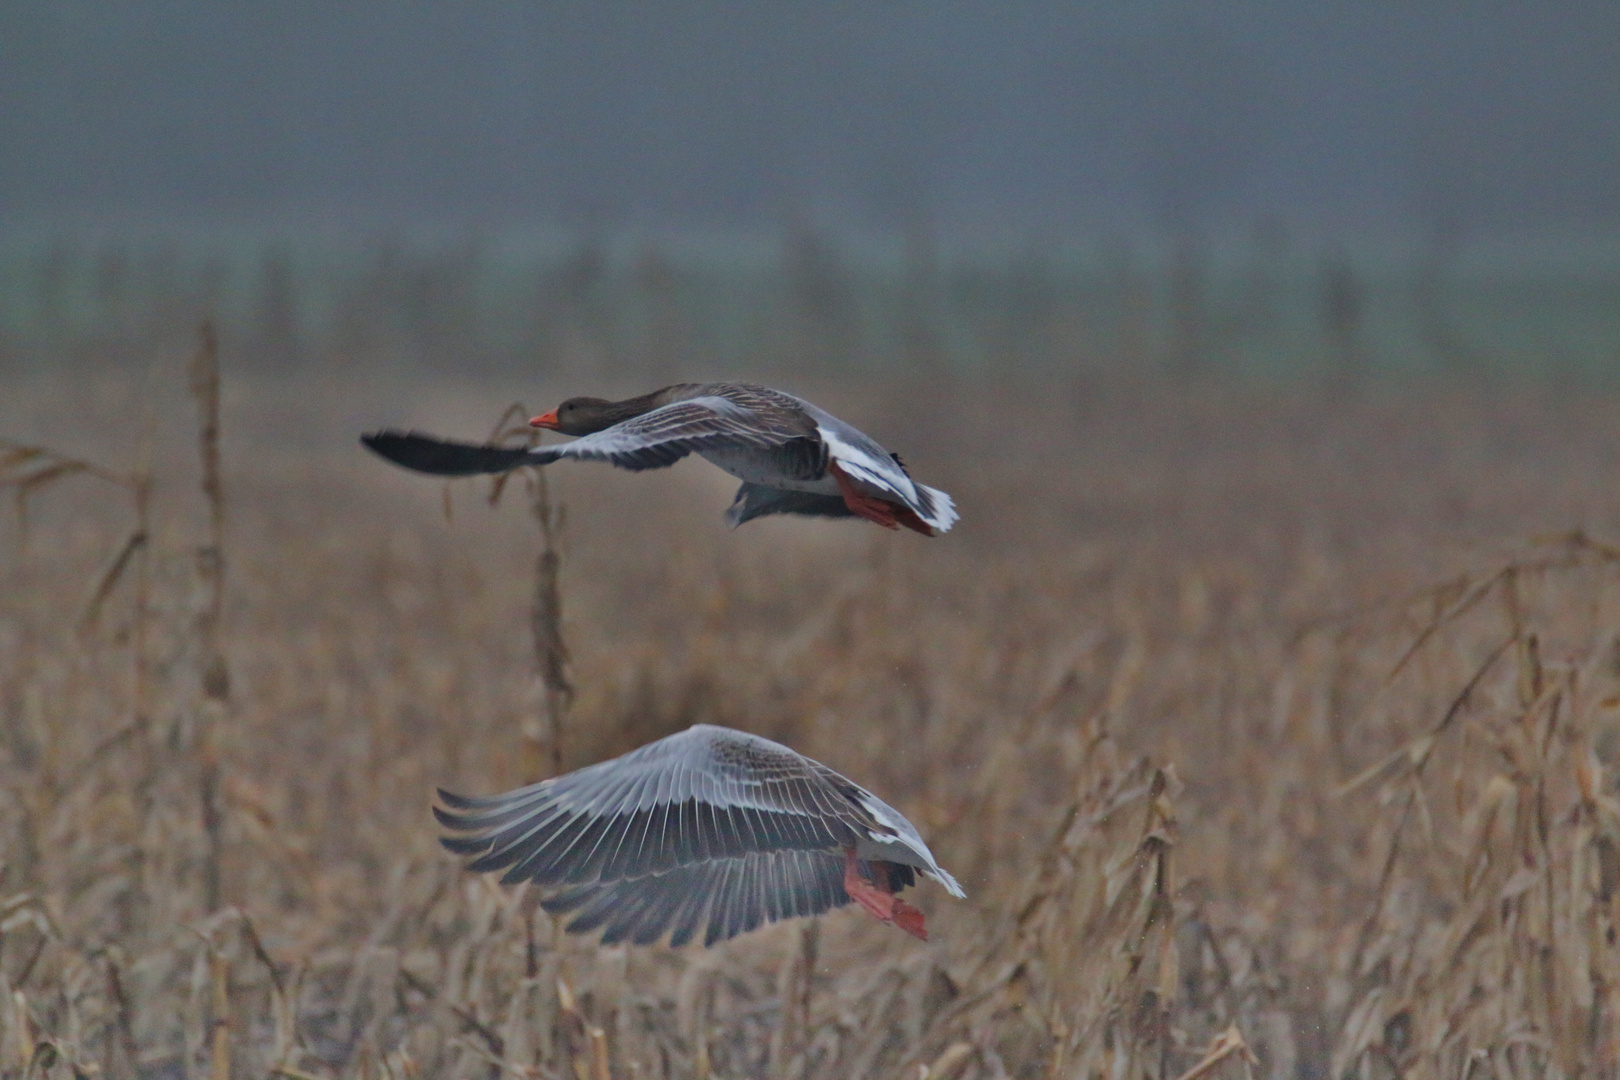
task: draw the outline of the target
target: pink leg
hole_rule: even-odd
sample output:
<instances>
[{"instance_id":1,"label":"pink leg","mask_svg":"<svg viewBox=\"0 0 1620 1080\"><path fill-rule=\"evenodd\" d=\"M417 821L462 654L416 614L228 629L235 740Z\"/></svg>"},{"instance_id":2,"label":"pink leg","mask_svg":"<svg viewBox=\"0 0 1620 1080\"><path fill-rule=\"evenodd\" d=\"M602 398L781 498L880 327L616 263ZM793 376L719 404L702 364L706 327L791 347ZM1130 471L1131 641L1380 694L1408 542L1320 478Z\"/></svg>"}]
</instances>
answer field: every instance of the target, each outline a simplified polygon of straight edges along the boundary
<instances>
[{"instance_id":1,"label":"pink leg","mask_svg":"<svg viewBox=\"0 0 1620 1080\"><path fill-rule=\"evenodd\" d=\"M889 504L898 524L923 535L931 537L939 535L933 527L927 524L913 511L909 507L898 504Z\"/></svg>"},{"instance_id":2,"label":"pink leg","mask_svg":"<svg viewBox=\"0 0 1620 1080\"><path fill-rule=\"evenodd\" d=\"M894 506L885 500L859 493L845 473L835 463L829 465L829 469L838 485L847 507L858 516L887 528L894 529L898 527Z\"/></svg>"},{"instance_id":3,"label":"pink leg","mask_svg":"<svg viewBox=\"0 0 1620 1080\"><path fill-rule=\"evenodd\" d=\"M924 522L907 506L857 492L847 475L834 463L828 467L839 487L847 507L855 514L884 527L892 529L902 526L929 537L938 535L935 529Z\"/></svg>"},{"instance_id":4,"label":"pink leg","mask_svg":"<svg viewBox=\"0 0 1620 1080\"><path fill-rule=\"evenodd\" d=\"M920 910L900 899L887 889L866 880L860 873L854 848L845 848L845 888L850 897L881 922L894 925L919 939L928 940L924 916Z\"/></svg>"}]
</instances>

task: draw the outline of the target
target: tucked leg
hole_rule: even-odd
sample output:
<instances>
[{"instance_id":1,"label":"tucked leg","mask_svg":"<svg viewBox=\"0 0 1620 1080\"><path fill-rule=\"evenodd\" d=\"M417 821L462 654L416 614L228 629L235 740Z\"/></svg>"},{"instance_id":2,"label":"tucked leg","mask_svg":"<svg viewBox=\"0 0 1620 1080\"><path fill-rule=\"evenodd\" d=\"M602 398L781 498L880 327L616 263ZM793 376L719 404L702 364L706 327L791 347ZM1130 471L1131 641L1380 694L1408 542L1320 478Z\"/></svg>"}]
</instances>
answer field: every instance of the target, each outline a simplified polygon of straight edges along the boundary
<instances>
[{"instance_id":1,"label":"tucked leg","mask_svg":"<svg viewBox=\"0 0 1620 1080\"><path fill-rule=\"evenodd\" d=\"M931 537L939 535L933 527L927 524L912 510L908 507L900 504L888 504L898 524L923 535Z\"/></svg>"},{"instance_id":2,"label":"tucked leg","mask_svg":"<svg viewBox=\"0 0 1620 1080\"><path fill-rule=\"evenodd\" d=\"M919 939L928 940L924 916L920 910L900 899L885 885L874 884L861 875L855 849L845 848L845 888L851 898L881 922L894 925Z\"/></svg>"},{"instance_id":3,"label":"tucked leg","mask_svg":"<svg viewBox=\"0 0 1620 1080\"><path fill-rule=\"evenodd\" d=\"M888 501L858 492L849 478L836 463L829 463L829 470L835 479L846 504L850 511L858 516L887 528L894 529L899 525L895 512L896 507Z\"/></svg>"}]
</instances>

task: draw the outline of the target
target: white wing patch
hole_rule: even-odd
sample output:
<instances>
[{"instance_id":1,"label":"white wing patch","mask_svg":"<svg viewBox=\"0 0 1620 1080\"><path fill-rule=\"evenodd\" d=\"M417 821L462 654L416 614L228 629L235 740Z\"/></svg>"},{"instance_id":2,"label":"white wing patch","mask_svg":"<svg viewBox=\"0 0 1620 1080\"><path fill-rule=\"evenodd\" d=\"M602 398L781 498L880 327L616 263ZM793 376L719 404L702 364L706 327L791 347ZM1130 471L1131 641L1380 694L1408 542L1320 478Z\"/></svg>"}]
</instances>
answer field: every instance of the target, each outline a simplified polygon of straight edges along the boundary
<instances>
[{"instance_id":1,"label":"white wing patch","mask_svg":"<svg viewBox=\"0 0 1620 1080\"><path fill-rule=\"evenodd\" d=\"M958 519L959 515L951 497L941 490L919 484L915 485L930 496L934 507L934 515L925 518L939 533L947 532Z\"/></svg>"},{"instance_id":2,"label":"white wing patch","mask_svg":"<svg viewBox=\"0 0 1620 1080\"><path fill-rule=\"evenodd\" d=\"M890 842L897 838L907 840L916 835L907 822L892 811L889 807L874 796L863 792L862 805L878 822L890 830L887 835L872 832L872 839L884 842Z\"/></svg>"},{"instance_id":3,"label":"white wing patch","mask_svg":"<svg viewBox=\"0 0 1620 1080\"><path fill-rule=\"evenodd\" d=\"M862 792L861 804L881 824L893 830L887 836L871 829L869 836L874 842L891 845L897 844L907 849L923 861L917 868L941 884L954 897L965 898L965 893L955 879L938 865L930 850L912 825L880 800L868 793Z\"/></svg>"},{"instance_id":4,"label":"white wing patch","mask_svg":"<svg viewBox=\"0 0 1620 1080\"><path fill-rule=\"evenodd\" d=\"M892 459L879 460L864 450L845 441L825 424L818 424L818 431L831 456L850 475L898 496L910 504L917 502L917 493L912 481Z\"/></svg>"},{"instance_id":5,"label":"white wing patch","mask_svg":"<svg viewBox=\"0 0 1620 1080\"><path fill-rule=\"evenodd\" d=\"M818 423L818 431L831 457L850 478L896 497L939 533L947 531L959 519L953 500L944 492L915 483L898 463L887 455L875 456L867 450L844 439L828 424Z\"/></svg>"},{"instance_id":6,"label":"white wing patch","mask_svg":"<svg viewBox=\"0 0 1620 1080\"><path fill-rule=\"evenodd\" d=\"M923 873L932 878L946 889L949 894L956 898L965 899L966 894L954 877L936 865L931 869L924 869Z\"/></svg>"}]
</instances>

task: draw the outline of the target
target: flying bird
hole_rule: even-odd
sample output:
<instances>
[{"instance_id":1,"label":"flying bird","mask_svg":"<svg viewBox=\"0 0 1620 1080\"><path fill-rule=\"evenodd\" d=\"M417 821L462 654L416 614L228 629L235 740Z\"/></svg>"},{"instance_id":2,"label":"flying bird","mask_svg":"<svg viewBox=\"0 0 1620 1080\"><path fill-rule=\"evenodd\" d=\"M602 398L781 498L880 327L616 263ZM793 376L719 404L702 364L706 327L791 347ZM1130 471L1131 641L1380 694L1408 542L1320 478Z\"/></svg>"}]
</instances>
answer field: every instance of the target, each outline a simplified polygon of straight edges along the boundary
<instances>
[{"instance_id":1,"label":"flying bird","mask_svg":"<svg viewBox=\"0 0 1620 1080\"><path fill-rule=\"evenodd\" d=\"M889 528L905 527L931 537L949 530L959 516L949 495L914 481L902 461L864 433L808 402L782 391L747 383L681 383L619 402L587 397L570 398L551 411L530 420L531 426L579 437L568 444L527 448L456 442L421 433L386 430L363 435L362 443L379 455L406 468L433 475L454 476L496 473L568 459L605 461L628 470L662 469L695 452L743 481L725 518L733 526L770 514L863 518Z\"/></svg>"},{"instance_id":2,"label":"flying bird","mask_svg":"<svg viewBox=\"0 0 1620 1080\"><path fill-rule=\"evenodd\" d=\"M932 878L958 899L965 895L955 879L940 867L913 825L894 808L831 769L771 740L721 726L697 725L613 759L500 795L473 799L440 791L439 822L453 834L440 840L448 850L468 858L469 871L504 871L503 885L533 880L541 890L543 908L554 914L577 912L566 929L579 934L604 929L602 943L652 944L668 933L670 946L686 945L701 933L705 947L780 919L818 914L854 901L878 919L926 941L925 915L895 895L922 875Z\"/></svg>"}]
</instances>

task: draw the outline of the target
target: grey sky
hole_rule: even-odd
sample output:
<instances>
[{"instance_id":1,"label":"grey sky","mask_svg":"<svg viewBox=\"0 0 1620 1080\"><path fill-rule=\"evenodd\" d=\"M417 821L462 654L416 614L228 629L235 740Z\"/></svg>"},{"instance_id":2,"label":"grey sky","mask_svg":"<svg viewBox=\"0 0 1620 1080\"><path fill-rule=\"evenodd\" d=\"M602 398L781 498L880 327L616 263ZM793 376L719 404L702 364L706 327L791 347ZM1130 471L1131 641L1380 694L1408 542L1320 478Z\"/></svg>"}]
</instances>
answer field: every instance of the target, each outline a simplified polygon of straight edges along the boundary
<instances>
[{"instance_id":1,"label":"grey sky","mask_svg":"<svg viewBox=\"0 0 1620 1080\"><path fill-rule=\"evenodd\" d=\"M1479 231L1620 226L1620 4L1434 3L1034 4L948 3L389 3L366 0L106 3L10 0L0 5L0 222L215 222L286 227L309 223L532 224L595 217L649 225L765 225L799 212L853 225L890 226L916 212L957 228L1078 230L1187 223L1220 230L1272 216L1332 230L1446 224Z\"/></svg>"}]
</instances>

